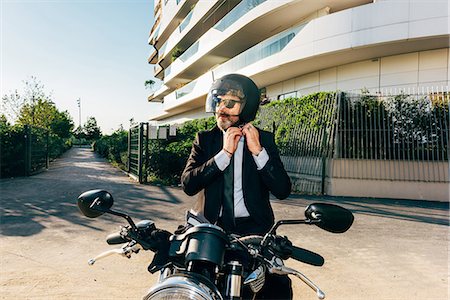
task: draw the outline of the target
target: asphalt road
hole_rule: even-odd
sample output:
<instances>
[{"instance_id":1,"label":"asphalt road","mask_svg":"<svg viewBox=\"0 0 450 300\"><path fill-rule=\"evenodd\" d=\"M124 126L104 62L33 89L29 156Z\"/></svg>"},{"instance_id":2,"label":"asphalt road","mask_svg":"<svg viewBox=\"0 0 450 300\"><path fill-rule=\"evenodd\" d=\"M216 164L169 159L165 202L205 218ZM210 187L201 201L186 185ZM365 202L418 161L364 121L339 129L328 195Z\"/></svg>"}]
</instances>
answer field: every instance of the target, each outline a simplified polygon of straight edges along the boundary
<instances>
[{"instance_id":1,"label":"asphalt road","mask_svg":"<svg viewBox=\"0 0 450 300\"><path fill-rule=\"evenodd\" d=\"M129 213L135 220L144 219L153 219L159 228L173 230L184 221L184 213L194 201L178 188L139 185L87 149L74 148L52 163L49 170L31 177L0 180L0 298L6 299L139 299L156 280L156 275L149 274L146 269L152 253L140 253L129 260L121 257L109 257L99 261L93 266L87 266L88 259L107 249L114 248L105 244L105 236L118 229L124 220L110 215L91 220L80 214L76 205L77 196L86 190L99 188L109 190L115 198L115 208ZM332 234L313 226L295 225L280 227L279 233L288 236L295 245L320 253L326 260L324 267L313 267L289 259L286 264L299 270L323 289L329 299L443 299L449 299L449 203L401 200L322 197L307 197L292 195L288 200L272 202L277 219L301 218L305 207L312 202L336 203L353 211L355 218L354 226L345 234ZM297 279L293 278L295 299L316 299L315 294Z\"/></svg>"}]
</instances>

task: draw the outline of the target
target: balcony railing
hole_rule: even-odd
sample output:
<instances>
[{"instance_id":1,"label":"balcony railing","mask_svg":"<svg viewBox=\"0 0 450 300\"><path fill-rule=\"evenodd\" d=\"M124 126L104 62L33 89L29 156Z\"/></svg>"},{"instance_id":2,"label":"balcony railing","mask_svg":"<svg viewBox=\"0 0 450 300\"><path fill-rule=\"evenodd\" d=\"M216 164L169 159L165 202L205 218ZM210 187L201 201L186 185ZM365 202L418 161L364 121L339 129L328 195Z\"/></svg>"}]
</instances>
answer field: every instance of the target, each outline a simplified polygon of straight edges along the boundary
<instances>
[{"instance_id":1,"label":"balcony railing","mask_svg":"<svg viewBox=\"0 0 450 300\"><path fill-rule=\"evenodd\" d=\"M182 62L184 62L186 61L196 53L198 52L199 45L199 41L197 40L194 44L189 47L183 54L178 57Z\"/></svg>"},{"instance_id":2,"label":"balcony railing","mask_svg":"<svg viewBox=\"0 0 450 300\"><path fill-rule=\"evenodd\" d=\"M164 76L165 78L169 75L171 71L171 66L173 65L169 65L164 71Z\"/></svg>"},{"instance_id":3,"label":"balcony railing","mask_svg":"<svg viewBox=\"0 0 450 300\"><path fill-rule=\"evenodd\" d=\"M222 31L226 30L229 27L234 23L240 18L262 3L266 1L267 0L243 0L243 1L230 11L226 16L213 27L216 29Z\"/></svg>"},{"instance_id":4,"label":"balcony railing","mask_svg":"<svg viewBox=\"0 0 450 300\"><path fill-rule=\"evenodd\" d=\"M167 40L160 48L158 51L158 59L159 59L165 54L165 50L167 47Z\"/></svg>"},{"instance_id":5,"label":"balcony railing","mask_svg":"<svg viewBox=\"0 0 450 300\"><path fill-rule=\"evenodd\" d=\"M197 85L197 80L195 80L193 81L179 89L175 91L175 95L176 99L178 99L190 93L194 90L196 83Z\"/></svg>"},{"instance_id":6,"label":"balcony railing","mask_svg":"<svg viewBox=\"0 0 450 300\"><path fill-rule=\"evenodd\" d=\"M178 28L181 33L189 24L191 20L193 13L194 10L192 9L180 24Z\"/></svg>"},{"instance_id":7,"label":"balcony railing","mask_svg":"<svg viewBox=\"0 0 450 300\"><path fill-rule=\"evenodd\" d=\"M281 52L289 43L295 36L307 23L303 23L295 27L287 30L269 38L224 63L218 67L213 71L216 79L228 73L236 71L254 63L277 53Z\"/></svg>"}]
</instances>

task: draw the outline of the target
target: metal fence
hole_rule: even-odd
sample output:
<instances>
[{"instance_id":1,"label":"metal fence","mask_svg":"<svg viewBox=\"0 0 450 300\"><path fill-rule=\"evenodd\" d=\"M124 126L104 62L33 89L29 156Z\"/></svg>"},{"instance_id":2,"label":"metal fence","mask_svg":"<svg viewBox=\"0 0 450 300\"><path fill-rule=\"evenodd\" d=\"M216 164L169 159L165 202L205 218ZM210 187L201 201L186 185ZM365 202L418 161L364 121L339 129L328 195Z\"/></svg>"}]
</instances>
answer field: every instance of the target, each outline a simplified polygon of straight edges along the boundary
<instances>
[{"instance_id":1,"label":"metal fence","mask_svg":"<svg viewBox=\"0 0 450 300\"><path fill-rule=\"evenodd\" d=\"M140 184L147 181L148 152L148 146L149 128L148 123L141 123L129 129L128 142L128 173L139 181Z\"/></svg>"},{"instance_id":2,"label":"metal fence","mask_svg":"<svg viewBox=\"0 0 450 300\"><path fill-rule=\"evenodd\" d=\"M334 125L336 117L338 98L338 94L334 93L329 93L317 98L311 99L304 106L300 103L284 103L278 106L263 106L258 115L259 126L264 129L274 132L284 166L290 177L295 191L317 194L324 193L326 172L328 161L332 157L333 147Z\"/></svg>"},{"instance_id":3,"label":"metal fence","mask_svg":"<svg viewBox=\"0 0 450 300\"><path fill-rule=\"evenodd\" d=\"M299 110L299 101L295 104L289 101L279 106L262 107L259 116L260 126L275 133L282 160L292 180L295 191L316 194L325 192L326 179L335 178L429 182L449 182L449 121L450 95L447 88L411 92L353 93L331 93L323 99L316 99Z\"/></svg>"},{"instance_id":4,"label":"metal fence","mask_svg":"<svg viewBox=\"0 0 450 300\"><path fill-rule=\"evenodd\" d=\"M32 175L45 169L48 169L49 163L49 131L43 128L38 127L29 125L24 125L25 151L25 175Z\"/></svg>"},{"instance_id":5,"label":"metal fence","mask_svg":"<svg viewBox=\"0 0 450 300\"><path fill-rule=\"evenodd\" d=\"M48 168L49 164L49 134L48 130L34 126L26 125L21 128L17 127L8 131L2 132L1 140L0 171L0 177L29 176Z\"/></svg>"},{"instance_id":6,"label":"metal fence","mask_svg":"<svg viewBox=\"0 0 450 300\"><path fill-rule=\"evenodd\" d=\"M380 180L439 182L448 182L449 134L449 94L447 90L422 91L413 93L392 93L386 92L375 94L368 93L358 94L346 93L340 98L339 109L338 127L335 142L335 150L331 177Z\"/></svg>"}]
</instances>

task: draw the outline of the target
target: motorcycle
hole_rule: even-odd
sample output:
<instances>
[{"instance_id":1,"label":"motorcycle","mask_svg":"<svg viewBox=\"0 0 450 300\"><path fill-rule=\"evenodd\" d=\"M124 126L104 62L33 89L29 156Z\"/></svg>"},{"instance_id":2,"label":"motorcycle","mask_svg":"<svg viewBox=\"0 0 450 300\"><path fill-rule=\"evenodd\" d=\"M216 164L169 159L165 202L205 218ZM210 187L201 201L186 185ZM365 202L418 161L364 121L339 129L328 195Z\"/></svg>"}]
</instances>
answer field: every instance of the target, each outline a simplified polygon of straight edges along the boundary
<instances>
[{"instance_id":1,"label":"motorcycle","mask_svg":"<svg viewBox=\"0 0 450 300\"><path fill-rule=\"evenodd\" d=\"M143 299L147 300L178 299L206 300L237 299L254 299L265 283L266 274L293 275L301 280L314 291L319 299L325 299L325 293L302 273L284 265L284 260L291 258L310 265L319 266L324 265L324 257L311 251L294 246L286 236L280 236L275 233L281 225L290 225L301 224L314 225L333 233L344 233L351 227L354 217L350 211L337 205L322 203L309 204L305 210L305 219L293 220L280 220L263 236L254 235L242 236L227 233L219 227L209 223L203 216L191 211L187 213L186 223L173 233L157 228L151 220L145 220L135 223L130 216L122 212L111 209L114 201L111 194L103 190L91 190L79 195L77 203L80 210L86 217L95 218L105 213L125 218L129 225L121 226L120 231L109 235L106 242L111 245L124 244L119 248L106 251L88 261L91 266L100 259L115 254L130 258L133 253L137 253L141 250L149 250L154 252L154 257L148 268L150 273L160 272L158 283L149 289Z\"/></svg>"}]
</instances>

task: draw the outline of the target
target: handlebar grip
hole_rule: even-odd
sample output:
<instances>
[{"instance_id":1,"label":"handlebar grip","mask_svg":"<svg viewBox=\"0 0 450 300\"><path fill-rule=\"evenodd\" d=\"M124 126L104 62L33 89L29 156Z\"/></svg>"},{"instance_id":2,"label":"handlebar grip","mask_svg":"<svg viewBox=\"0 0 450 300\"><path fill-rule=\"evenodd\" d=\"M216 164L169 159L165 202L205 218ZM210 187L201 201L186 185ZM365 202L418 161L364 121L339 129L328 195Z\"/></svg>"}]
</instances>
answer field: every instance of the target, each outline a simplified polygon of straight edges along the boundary
<instances>
[{"instance_id":1,"label":"handlebar grip","mask_svg":"<svg viewBox=\"0 0 450 300\"><path fill-rule=\"evenodd\" d=\"M116 232L107 236L106 240L109 245L122 244L127 242L130 241L126 239L119 233L121 232Z\"/></svg>"},{"instance_id":2,"label":"handlebar grip","mask_svg":"<svg viewBox=\"0 0 450 300\"><path fill-rule=\"evenodd\" d=\"M292 254L291 252L290 257L298 261L306 263L311 265L318 266L322 266L324 263L324 258L320 255L311 251L297 247L293 246L291 246Z\"/></svg>"}]
</instances>

